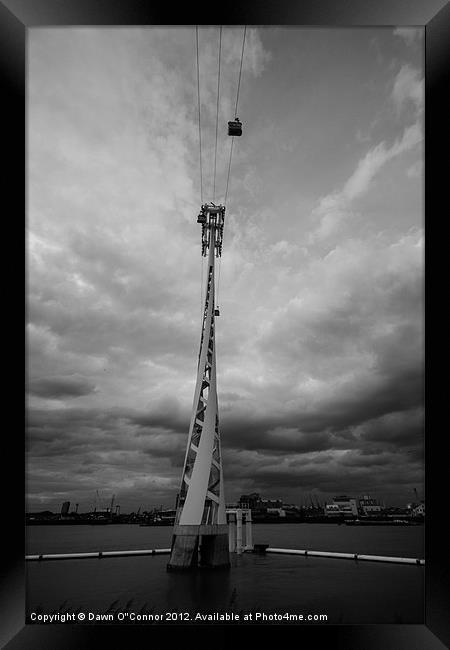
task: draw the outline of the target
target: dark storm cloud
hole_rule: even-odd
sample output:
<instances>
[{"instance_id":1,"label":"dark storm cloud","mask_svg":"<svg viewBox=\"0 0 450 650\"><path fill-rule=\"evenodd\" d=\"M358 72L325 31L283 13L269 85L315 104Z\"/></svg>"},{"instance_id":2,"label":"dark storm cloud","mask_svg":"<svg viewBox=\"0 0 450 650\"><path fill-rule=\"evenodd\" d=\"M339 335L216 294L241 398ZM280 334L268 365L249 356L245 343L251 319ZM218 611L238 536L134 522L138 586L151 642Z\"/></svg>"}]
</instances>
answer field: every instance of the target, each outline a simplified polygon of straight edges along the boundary
<instances>
[{"instance_id":1,"label":"dark storm cloud","mask_svg":"<svg viewBox=\"0 0 450 650\"><path fill-rule=\"evenodd\" d=\"M404 412L391 413L374 421L366 423L361 429L361 438L370 443L380 443L400 447L414 447L422 449L423 445L423 438L424 424L423 409L419 408Z\"/></svg>"},{"instance_id":2,"label":"dark storm cloud","mask_svg":"<svg viewBox=\"0 0 450 650\"><path fill-rule=\"evenodd\" d=\"M277 412L272 416L246 418L237 405L234 413L223 419L222 425L224 445L249 449L277 449L281 452L292 451L309 451L325 449L329 447L341 447L349 444L354 436L351 429L369 421L364 439L358 440L358 444L364 444L364 440L382 440L400 443L409 436L419 436L422 430L422 423L406 423L406 429L397 430L405 425L400 419L385 419L386 415L397 412L407 412L422 405L422 373L420 369L406 369L388 378L382 377L377 386L361 386L351 383L343 389L337 398L320 402L315 409L305 413L302 409ZM377 428L371 423L379 417L382 424Z\"/></svg>"},{"instance_id":3,"label":"dark storm cloud","mask_svg":"<svg viewBox=\"0 0 450 650\"><path fill-rule=\"evenodd\" d=\"M423 481L423 473L420 466L410 465L399 477L398 464L403 458L398 458L390 464L385 463L372 467L359 467L352 472L346 467L339 464L331 465L329 469L318 470L317 467L305 468L296 473L291 470L279 471L257 470L252 477L255 485L261 485L271 493L277 485L279 490L296 488L308 490L315 489L319 486L321 491L330 494L363 494L368 492L372 494L378 494L383 491L388 493L392 488L397 489ZM345 472L344 476L340 477L340 472Z\"/></svg>"},{"instance_id":4,"label":"dark storm cloud","mask_svg":"<svg viewBox=\"0 0 450 650\"><path fill-rule=\"evenodd\" d=\"M377 495L401 493L412 496L412 488L423 480L422 461L415 461L400 452L373 454L369 463L358 451L346 452L339 455L326 453L287 457L281 462L278 456L266 457L259 462L254 458L248 459L253 471L249 474L243 458L239 459L240 454L224 455L228 462L227 482L228 488L240 484L247 492L254 490L275 496L279 494L290 494L297 495L318 490L329 497L341 493L359 494L368 493ZM398 466L403 466L400 478Z\"/></svg>"},{"instance_id":5,"label":"dark storm cloud","mask_svg":"<svg viewBox=\"0 0 450 650\"><path fill-rule=\"evenodd\" d=\"M352 383L348 386L348 392L340 394L338 399L323 404L323 411L300 418L304 423L304 427L310 431L317 431L324 427L329 427L333 430L337 430L363 422L399 410L408 410L422 404L423 374L421 369L411 368L399 372L389 377L381 377L377 386L359 386Z\"/></svg>"},{"instance_id":6,"label":"dark storm cloud","mask_svg":"<svg viewBox=\"0 0 450 650\"><path fill-rule=\"evenodd\" d=\"M28 435L27 439L28 445L33 454L59 452L71 453L82 450L87 454L93 450L118 451L132 449L139 449L148 454L154 449L158 454L170 457L182 442L168 426L166 421L162 427L154 423L151 427L147 421L148 415L127 409L112 409L108 411L97 411L93 409L81 409L66 408L47 410L29 409L27 421ZM137 422L145 422L145 428L136 425ZM184 431L188 430L185 422Z\"/></svg>"},{"instance_id":7,"label":"dark storm cloud","mask_svg":"<svg viewBox=\"0 0 450 650\"><path fill-rule=\"evenodd\" d=\"M41 397L57 399L67 397L77 397L90 394L96 390L95 384L83 377L70 376L62 377L54 377L35 379L29 382L28 389L31 394Z\"/></svg>"},{"instance_id":8,"label":"dark storm cloud","mask_svg":"<svg viewBox=\"0 0 450 650\"><path fill-rule=\"evenodd\" d=\"M31 293L29 317L36 326L52 323L48 331L60 338L67 349L97 355L110 353L111 349L120 348L123 343L125 333L130 339L129 352L137 356L145 355L156 360L164 357L169 354L183 356L194 351L194 332L193 323L183 323L174 319L174 312L160 313L142 305L142 301L138 302L133 311L129 311L124 305L117 305L113 308L100 305L95 299L85 303L83 310L80 314L69 295L64 299L44 301L38 296ZM106 293L101 300L105 301Z\"/></svg>"},{"instance_id":9,"label":"dark storm cloud","mask_svg":"<svg viewBox=\"0 0 450 650\"><path fill-rule=\"evenodd\" d=\"M74 408L46 409L30 408L28 412L28 426L53 431L62 429L68 431L78 430L89 425L99 429L109 430L114 423L118 423L123 418L128 417L130 411L118 408L114 409L102 410L95 408Z\"/></svg>"},{"instance_id":10,"label":"dark storm cloud","mask_svg":"<svg viewBox=\"0 0 450 650\"><path fill-rule=\"evenodd\" d=\"M189 411L183 410L178 400L172 396L166 396L157 401L147 412L128 416L129 423L142 428L155 427L162 427L178 433L186 433L189 425Z\"/></svg>"},{"instance_id":11,"label":"dark storm cloud","mask_svg":"<svg viewBox=\"0 0 450 650\"><path fill-rule=\"evenodd\" d=\"M231 418L227 418L221 426L224 447L251 450L270 450L271 452L283 454L290 451L307 451L320 450L328 448L331 440L331 433L322 431L317 434L304 433L296 426L299 416L291 416L288 422L284 422L289 428L283 430L278 417L272 419L248 420L244 414L241 418L237 414Z\"/></svg>"}]
</instances>

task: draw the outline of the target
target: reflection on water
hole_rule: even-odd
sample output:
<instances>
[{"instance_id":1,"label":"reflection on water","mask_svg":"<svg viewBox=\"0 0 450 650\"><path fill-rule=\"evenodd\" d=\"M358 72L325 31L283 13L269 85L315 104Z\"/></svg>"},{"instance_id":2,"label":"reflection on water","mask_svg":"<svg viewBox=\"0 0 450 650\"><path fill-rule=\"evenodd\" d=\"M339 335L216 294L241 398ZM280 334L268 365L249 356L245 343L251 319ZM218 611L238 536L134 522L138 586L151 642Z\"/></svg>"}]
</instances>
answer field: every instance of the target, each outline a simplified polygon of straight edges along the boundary
<instances>
[{"instance_id":1,"label":"reflection on water","mask_svg":"<svg viewBox=\"0 0 450 650\"><path fill-rule=\"evenodd\" d=\"M424 571L422 567L293 556L232 555L231 570L206 571L184 574L166 571L168 556L153 556L33 562L27 564L27 612L39 610L48 613L59 610L105 612L111 610L142 612L166 613L171 611L195 613L234 612L323 613L328 615L328 622L359 623L423 623L423 585ZM389 537L385 529L374 528L370 536L367 529L355 531L336 526L292 525L254 526L256 540L278 546L360 552L422 557L422 529L393 529ZM27 530L29 553L65 552L170 547L171 529L128 526L83 527L32 527ZM301 538L309 543L300 545Z\"/></svg>"},{"instance_id":2,"label":"reflection on water","mask_svg":"<svg viewBox=\"0 0 450 650\"><path fill-rule=\"evenodd\" d=\"M274 547L368 554L386 555L423 558L424 526L400 527L367 527L357 528L334 524L255 524L253 528L254 543L266 543ZM28 554L47 553L58 553L163 548L171 547L172 527L141 527L137 525L118 525L96 526L27 526L27 550Z\"/></svg>"},{"instance_id":3,"label":"reflection on water","mask_svg":"<svg viewBox=\"0 0 450 650\"><path fill-rule=\"evenodd\" d=\"M211 611L226 610L230 604L232 591L230 570L222 570L218 571L203 571L195 572L189 575L172 572L166 575L167 587L166 603L169 611L190 611L194 609L200 611L207 608Z\"/></svg>"}]
</instances>

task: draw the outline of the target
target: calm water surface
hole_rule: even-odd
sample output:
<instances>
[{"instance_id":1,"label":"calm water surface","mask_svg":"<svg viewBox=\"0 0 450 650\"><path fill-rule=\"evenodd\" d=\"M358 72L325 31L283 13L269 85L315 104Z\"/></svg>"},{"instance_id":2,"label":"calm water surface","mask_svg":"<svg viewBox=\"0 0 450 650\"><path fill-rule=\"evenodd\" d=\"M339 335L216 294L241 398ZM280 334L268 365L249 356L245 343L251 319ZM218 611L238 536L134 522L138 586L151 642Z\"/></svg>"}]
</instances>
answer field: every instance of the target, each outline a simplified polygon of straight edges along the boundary
<instances>
[{"instance_id":1,"label":"calm water surface","mask_svg":"<svg viewBox=\"0 0 450 650\"><path fill-rule=\"evenodd\" d=\"M167 556L153 556L36 562L27 562L27 613L38 610L48 613L60 610L105 612L110 608L123 610L128 606L133 611L163 613L167 611L208 612L220 611L281 613L328 614L328 623L423 623L423 590L424 568L415 566L289 556L243 554L239 556L232 554L232 570L189 574L166 573ZM414 557L423 557L423 527L374 527L358 528L326 524L258 524L253 526L254 541L276 547ZM137 525L109 525L105 526L31 526L27 528L27 553L61 553L170 547L172 527L141 527Z\"/></svg>"}]
</instances>

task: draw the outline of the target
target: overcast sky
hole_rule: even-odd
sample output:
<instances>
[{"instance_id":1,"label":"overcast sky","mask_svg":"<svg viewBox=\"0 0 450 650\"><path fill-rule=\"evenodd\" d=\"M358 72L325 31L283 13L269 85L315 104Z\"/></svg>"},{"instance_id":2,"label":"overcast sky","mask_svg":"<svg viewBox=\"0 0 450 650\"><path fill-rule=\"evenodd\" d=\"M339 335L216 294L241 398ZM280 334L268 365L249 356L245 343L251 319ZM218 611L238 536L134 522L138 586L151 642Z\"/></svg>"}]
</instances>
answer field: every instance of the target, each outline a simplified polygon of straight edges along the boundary
<instances>
[{"instance_id":1,"label":"overcast sky","mask_svg":"<svg viewBox=\"0 0 450 650\"><path fill-rule=\"evenodd\" d=\"M324 499L339 494L370 494L391 503L408 502L423 491L423 30L398 28L326 29L325 28L247 28L238 113L243 123L243 137L235 139L218 291L217 360L219 407L227 502L253 491L299 504L310 492ZM105 506L114 492L123 511L173 504L179 487L193 397L200 332L202 259L197 214L201 203L200 186L195 28L31 28L28 33L28 407L28 509L58 509L64 500L80 504L80 512L93 506L97 489ZM199 28L204 202L212 199L219 28ZM225 129L234 112L243 28L223 28L216 194L216 203L224 199L230 142Z\"/></svg>"}]
</instances>

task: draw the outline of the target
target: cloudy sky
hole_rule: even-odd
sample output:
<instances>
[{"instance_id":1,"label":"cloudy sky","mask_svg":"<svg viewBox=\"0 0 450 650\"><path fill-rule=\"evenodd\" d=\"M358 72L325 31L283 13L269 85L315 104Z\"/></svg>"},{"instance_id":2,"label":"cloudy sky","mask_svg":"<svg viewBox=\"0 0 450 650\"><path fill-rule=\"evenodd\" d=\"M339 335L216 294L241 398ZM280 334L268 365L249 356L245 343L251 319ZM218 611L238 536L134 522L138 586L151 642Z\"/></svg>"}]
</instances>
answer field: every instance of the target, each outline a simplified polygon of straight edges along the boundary
<instances>
[{"instance_id":1,"label":"cloudy sky","mask_svg":"<svg viewBox=\"0 0 450 650\"><path fill-rule=\"evenodd\" d=\"M221 314L217 329L218 390L227 501L250 491L300 504L311 493L325 499L337 494L371 494L391 503L411 501L423 482L423 30L399 28L328 29L248 27L238 110L244 125L243 137L235 140L218 295ZM97 489L105 506L114 492L124 511L162 504L172 508L179 485L193 397L200 332L202 263L197 213L201 202L200 187L195 28L34 28L28 31L28 385L27 488L29 509L59 509L62 500L80 503L80 511L93 507ZM212 201L219 28L199 28L204 201ZM225 125L234 113L243 28L223 28L216 194L216 202L223 201L230 144Z\"/></svg>"}]
</instances>

